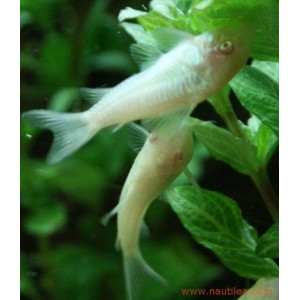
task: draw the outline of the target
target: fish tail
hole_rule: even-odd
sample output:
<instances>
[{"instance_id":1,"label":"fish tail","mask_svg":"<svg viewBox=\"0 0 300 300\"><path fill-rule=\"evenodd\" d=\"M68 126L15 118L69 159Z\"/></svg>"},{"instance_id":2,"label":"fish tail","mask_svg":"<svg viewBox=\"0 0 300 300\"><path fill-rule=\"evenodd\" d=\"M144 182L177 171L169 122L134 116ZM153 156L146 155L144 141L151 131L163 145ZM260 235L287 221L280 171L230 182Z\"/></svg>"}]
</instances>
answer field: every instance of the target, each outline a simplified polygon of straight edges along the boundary
<instances>
[{"instance_id":1,"label":"fish tail","mask_svg":"<svg viewBox=\"0 0 300 300\"><path fill-rule=\"evenodd\" d=\"M152 269L147 263L144 259L139 250L136 254L128 256L124 256L123 260L124 262L125 283L126 285L128 300L135 300L139 299L139 294L141 286L143 282L147 281L148 278L151 278L163 284L167 284L167 281Z\"/></svg>"},{"instance_id":2,"label":"fish tail","mask_svg":"<svg viewBox=\"0 0 300 300\"><path fill-rule=\"evenodd\" d=\"M74 152L93 137L98 130L94 127L90 126L88 121L82 113L67 113L55 112L44 110L31 110L31 111L23 113L22 118L26 121L37 127L51 130L54 134L54 141L48 154L47 161L50 164L54 164L60 161Z\"/></svg>"}]
</instances>

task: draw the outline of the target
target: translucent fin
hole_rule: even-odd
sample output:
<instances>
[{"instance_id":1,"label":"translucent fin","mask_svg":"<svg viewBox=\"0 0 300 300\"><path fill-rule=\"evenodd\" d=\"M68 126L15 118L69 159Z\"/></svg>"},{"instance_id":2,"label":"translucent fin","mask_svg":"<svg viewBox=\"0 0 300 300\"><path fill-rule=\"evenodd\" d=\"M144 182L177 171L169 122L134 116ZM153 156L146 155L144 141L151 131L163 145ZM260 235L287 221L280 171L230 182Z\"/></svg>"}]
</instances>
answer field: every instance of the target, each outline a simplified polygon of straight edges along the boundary
<instances>
[{"instance_id":1,"label":"translucent fin","mask_svg":"<svg viewBox=\"0 0 300 300\"><path fill-rule=\"evenodd\" d=\"M120 206L120 201L114 208L103 216L100 220L103 225L103 226L107 226L107 225L111 219L113 217L118 214L118 213ZM118 252L120 249L120 244L118 236L117 237L115 243L115 248Z\"/></svg>"},{"instance_id":2,"label":"translucent fin","mask_svg":"<svg viewBox=\"0 0 300 300\"><path fill-rule=\"evenodd\" d=\"M141 43L131 44L130 49L131 55L134 60L139 66L141 70L145 70L151 66L160 58L163 53L155 47L151 45Z\"/></svg>"},{"instance_id":3,"label":"translucent fin","mask_svg":"<svg viewBox=\"0 0 300 300\"><path fill-rule=\"evenodd\" d=\"M152 32L152 35L157 42L159 47L162 51L167 52L179 45L179 44L188 40L189 40L194 37L193 35L185 32L173 29L167 28L160 28L162 29L157 29Z\"/></svg>"},{"instance_id":4,"label":"translucent fin","mask_svg":"<svg viewBox=\"0 0 300 300\"><path fill-rule=\"evenodd\" d=\"M104 97L112 88L80 88L79 90L82 97L92 105L96 104L96 103Z\"/></svg>"},{"instance_id":5,"label":"translucent fin","mask_svg":"<svg viewBox=\"0 0 300 300\"><path fill-rule=\"evenodd\" d=\"M128 130L128 141L129 145L134 151L138 153L142 148L145 142L149 135L149 132L141 126L137 124L132 122L133 123L130 123L126 126Z\"/></svg>"},{"instance_id":6,"label":"translucent fin","mask_svg":"<svg viewBox=\"0 0 300 300\"><path fill-rule=\"evenodd\" d=\"M191 113L196 105L190 105L192 106L187 106L183 108L182 109L158 118L148 119L143 120L142 124L147 130L151 131L156 130L154 131L172 130L176 130L182 123Z\"/></svg>"},{"instance_id":7,"label":"translucent fin","mask_svg":"<svg viewBox=\"0 0 300 300\"><path fill-rule=\"evenodd\" d=\"M118 204L117 206L112 209L112 210L107 213L100 219L101 223L105 226L107 226L107 225L112 217L113 217L118 213L119 207L120 205Z\"/></svg>"},{"instance_id":8,"label":"translucent fin","mask_svg":"<svg viewBox=\"0 0 300 300\"><path fill-rule=\"evenodd\" d=\"M135 300L139 299L139 295L144 281L145 282L150 278L151 278L163 284L167 284L166 280L154 271L146 262L139 251L135 255L131 256L123 256L124 267L125 283L127 291L128 300Z\"/></svg>"},{"instance_id":9,"label":"translucent fin","mask_svg":"<svg viewBox=\"0 0 300 300\"><path fill-rule=\"evenodd\" d=\"M92 129L82 115L82 113L62 113L43 110L33 110L23 114L22 118L30 123L34 126L51 130L54 134L54 141L47 158L47 162L50 164L54 164L60 161L74 152L93 137L98 130Z\"/></svg>"},{"instance_id":10,"label":"translucent fin","mask_svg":"<svg viewBox=\"0 0 300 300\"><path fill-rule=\"evenodd\" d=\"M117 124L119 125L110 126L109 129L110 131L114 133L123 127L125 124Z\"/></svg>"}]
</instances>

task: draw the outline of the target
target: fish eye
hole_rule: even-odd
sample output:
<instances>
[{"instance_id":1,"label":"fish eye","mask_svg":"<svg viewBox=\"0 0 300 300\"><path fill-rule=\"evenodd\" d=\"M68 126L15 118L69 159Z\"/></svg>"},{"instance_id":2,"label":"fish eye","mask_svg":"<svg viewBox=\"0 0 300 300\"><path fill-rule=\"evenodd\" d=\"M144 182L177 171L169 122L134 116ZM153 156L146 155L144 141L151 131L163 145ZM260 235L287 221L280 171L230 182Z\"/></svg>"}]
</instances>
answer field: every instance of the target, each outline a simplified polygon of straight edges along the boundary
<instances>
[{"instance_id":1,"label":"fish eye","mask_svg":"<svg viewBox=\"0 0 300 300\"><path fill-rule=\"evenodd\" d=\"M234 47L232 42L230 41L226 41L222 43L221 43L219 47L219 50L224 54L230 54L233 50Z\"/></svg>"}]
</instances>

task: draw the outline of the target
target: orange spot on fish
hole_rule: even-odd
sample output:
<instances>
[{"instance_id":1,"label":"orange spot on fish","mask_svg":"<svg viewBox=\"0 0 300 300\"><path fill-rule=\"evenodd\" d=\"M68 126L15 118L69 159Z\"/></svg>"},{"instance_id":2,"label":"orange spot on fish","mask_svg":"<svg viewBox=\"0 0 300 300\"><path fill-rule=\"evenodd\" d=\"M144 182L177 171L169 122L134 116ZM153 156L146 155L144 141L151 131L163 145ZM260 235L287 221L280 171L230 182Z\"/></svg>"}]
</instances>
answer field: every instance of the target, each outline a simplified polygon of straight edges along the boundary
<instances>
[{"instance_id":1,"label":"orange spot on fish","mask_svg":"<svg viewBox=\"0 0 300 300\"><path fill-rule=\"evenodd\" d=\"M175 154L173 160L174 158L174 162L177 163L181 163L184 159L184 154L181 152L179 152Z\"/></svg>"}]
</instances>

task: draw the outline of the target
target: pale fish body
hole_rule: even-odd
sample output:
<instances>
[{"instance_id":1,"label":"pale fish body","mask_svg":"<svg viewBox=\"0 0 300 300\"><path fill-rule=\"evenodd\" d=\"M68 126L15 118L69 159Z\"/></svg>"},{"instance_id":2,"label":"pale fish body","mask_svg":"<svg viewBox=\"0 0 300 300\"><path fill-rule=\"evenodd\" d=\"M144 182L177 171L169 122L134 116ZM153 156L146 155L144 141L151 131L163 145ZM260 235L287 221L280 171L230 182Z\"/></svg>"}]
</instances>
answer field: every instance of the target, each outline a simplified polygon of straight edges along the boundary
<instances>
[{"instance_id":1,"label":"pale fish body","mask_svg":"<svg viewBox=\"0 0 300 300\"><path fill-rule=\"evenodd\" d=\"M135 120L155 118L189 107L191 111L196 105L210 96L229 81L245 63L249 55L249 40L241 29L237 30L223 29L218 32L212 33L205 32L197 36L182 34L185 38L180 37L181 41L170 51L159 56L156 61L151 63L148 68L122 82L112 89L97 89L90 93L90 97L96 97L99 101L87 111L79 113L60 113L43 110L34 110L23 114L24 119L39 127L52 130L56 136L48 157L49 163L56 163L75 151L95 135L100 129L115 125L120 126Z\"/></svg>"},{"instance_id":2,"label":"pale fish body","mask_svg":"<svg viewBox=\"0 0 300 300\"><path fill-rule=\"evenodd\" d=\"M140 280L146 279L142 277L152 277L160 281L164 281L144 260L139 249L139 237L144 216L151 202L165 190L169 185L186 167L192 156L193 142L192 129L190 125L184 123L176 131L170 131L152 132L147 139L142 149L138 155L132 167L124 185L120 198L120 202L110 215L117 213L118 233L118 242L121 248L123 255L124 269L126 285L129 300L137 299Z\"/></svg>"}]
</instances>

